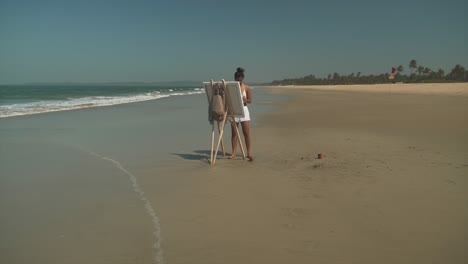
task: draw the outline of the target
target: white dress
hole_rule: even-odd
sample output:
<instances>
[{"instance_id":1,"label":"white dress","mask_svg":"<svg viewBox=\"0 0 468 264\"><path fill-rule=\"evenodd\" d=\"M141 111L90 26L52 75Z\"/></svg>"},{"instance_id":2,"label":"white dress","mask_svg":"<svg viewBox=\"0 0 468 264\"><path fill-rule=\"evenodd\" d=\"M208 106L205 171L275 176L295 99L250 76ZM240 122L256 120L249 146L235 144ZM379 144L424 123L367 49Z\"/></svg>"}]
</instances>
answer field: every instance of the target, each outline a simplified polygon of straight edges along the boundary
<instances>
[{"instance_id":1,"label":"white dress","mask_svg":"<svg viewBox=\"0 0 468 264\"><path fill-rule=\"evenodd\" d=\"M237 118L236 116L235 121L236 122L243 122L252 120L250 118L249 110L247 106L246 105L242 106L244 107L244 118ZM246 93L245 89L242 94L245 98L247 96Z\"/></svg>"}]
</instances>

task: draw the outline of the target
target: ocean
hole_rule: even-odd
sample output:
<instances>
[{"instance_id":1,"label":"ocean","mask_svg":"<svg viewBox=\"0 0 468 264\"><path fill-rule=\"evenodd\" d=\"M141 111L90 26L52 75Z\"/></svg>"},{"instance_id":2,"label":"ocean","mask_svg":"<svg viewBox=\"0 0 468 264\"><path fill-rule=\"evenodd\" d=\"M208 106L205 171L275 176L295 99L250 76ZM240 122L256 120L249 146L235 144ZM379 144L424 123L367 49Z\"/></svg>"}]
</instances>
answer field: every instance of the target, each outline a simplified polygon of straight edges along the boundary
<instances>
[{"instance_id":1,"label":"ocean","mask_svg":"<svg viewBox=\"0 0 468 264\"><path fill-rule=\"evenodd\" d=\"M202 84L198 87L160 86L132 86L110 85L0 85L0 118L50 112L114 105L145 101L175 96L198 94L203 94Z\"/></svg>"}]
</instances>

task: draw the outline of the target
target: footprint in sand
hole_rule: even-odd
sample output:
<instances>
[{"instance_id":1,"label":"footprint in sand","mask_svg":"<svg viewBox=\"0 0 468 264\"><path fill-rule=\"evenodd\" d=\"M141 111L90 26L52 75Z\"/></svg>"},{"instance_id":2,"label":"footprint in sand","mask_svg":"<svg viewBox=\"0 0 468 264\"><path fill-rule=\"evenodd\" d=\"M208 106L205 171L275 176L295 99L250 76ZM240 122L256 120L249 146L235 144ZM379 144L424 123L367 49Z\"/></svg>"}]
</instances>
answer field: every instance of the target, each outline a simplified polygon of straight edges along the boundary
<instances>
[{"instance_id":1,"label":"footprint in sand","mask_svg":"<svg viewBox=\"0 0 468 264\"><path fill-rule=\"evenodd\" d=\"M282 214L289 217L301 217L305 216L306 212L306 209L302 208L283 208L282 210Z\"/></svg>"},{"instance_id":2,"label":"footprint in sand","mask_svg":"<svg viewBox=\"0 0 468 264\"><path fill-rule=\"evenodd\" d=\"M314 164L309 168L314 169L320 169L324 167L324 164L322 163L316 163L318 164Z\"/></svg>"},{"instance_id":3,"label":"footprint in sand","mask_svg":"<svg viewBox=\"0 0 468 264\"><path fill-rule=\"evenodd\" d=\"M451 184L456 185L456 182L452 180L446 180L446 182Z\"/></svg>"},{"instance_id":4,"label":"footprint in sand","mask_svg":"<svg viewBox=\"0 0 468 264\"><path fill-rule=\"evenodd\" d=\"M321 194L314 194L313 197L317 199L323 199L325 196Z\"/></svg>"},{"instance_id":5,"label":"footprint in sand","mask_svg":"<svg viewBox=\"0 0 468 264\"><path fill-rule=\"evenodd\" d=\"M291 229L292 230L297 229L297 225L291 223L287 223L282 225L287 229Z\"/></svg>"}]
</instances>

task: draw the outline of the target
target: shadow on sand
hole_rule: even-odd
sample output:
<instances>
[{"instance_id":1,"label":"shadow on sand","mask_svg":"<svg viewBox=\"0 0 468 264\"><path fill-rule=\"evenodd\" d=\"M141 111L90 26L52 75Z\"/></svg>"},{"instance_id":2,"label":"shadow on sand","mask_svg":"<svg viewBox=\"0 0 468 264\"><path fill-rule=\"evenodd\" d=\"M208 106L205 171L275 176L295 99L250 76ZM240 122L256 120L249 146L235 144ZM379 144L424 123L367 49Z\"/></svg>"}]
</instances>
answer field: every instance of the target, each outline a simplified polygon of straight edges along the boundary
<instances>
[{"instance_id":1,"label":"shadow on sand","mask_svg":"<svg viewBox=\"0 0 468 264\"><path fill-rule=\"evenodd\" d=\"M209 164L210 162L210 150L194 150L193 153L172 153L170 154L178 156L186 160L196 160ZM222 152L220 151L218 151L218 157L222 157Z\"/></svg>"}]
</instances>

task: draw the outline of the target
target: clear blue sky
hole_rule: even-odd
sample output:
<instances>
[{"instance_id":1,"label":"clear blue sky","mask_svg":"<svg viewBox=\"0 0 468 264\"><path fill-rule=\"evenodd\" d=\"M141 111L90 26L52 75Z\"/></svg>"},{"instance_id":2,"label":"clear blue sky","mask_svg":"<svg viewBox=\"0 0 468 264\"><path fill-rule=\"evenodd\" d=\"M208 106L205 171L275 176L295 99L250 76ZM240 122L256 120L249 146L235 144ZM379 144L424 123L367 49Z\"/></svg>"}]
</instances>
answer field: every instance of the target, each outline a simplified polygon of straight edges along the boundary
<instances>
[{"instance_id":1,"label":"clear blue sky","mask_svg":"<svg viewBox=\"0 0 468 264\"><path fill-rule=\"evenodd\" d=\"M419 63L434 69L440 68L448 70L458 63L468 68L468 0L441 0L349 1L299 1L295 0L281 1L206 1L202 0L170 1L96 1L78 0L74 1L0 0L0 84L36 82L61 82L154 81L231 79L236 67L243 66L246 70L246 81L254 82L304 76L312 73L322 76L328 73L348 73L361 71L366 74L388 72L391 66L402 64L407 70L409 60L416 59Z\"/></svg>"}]
</instances>

